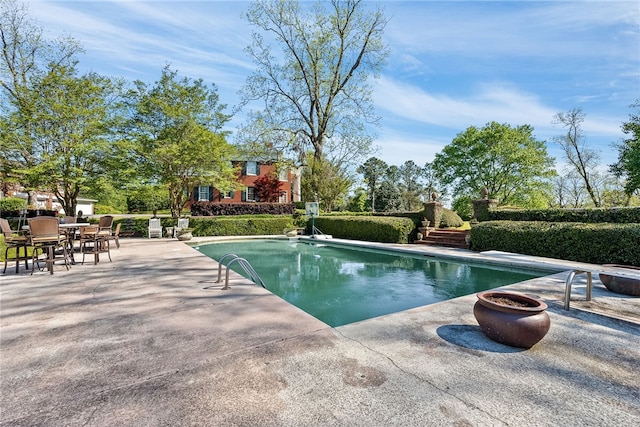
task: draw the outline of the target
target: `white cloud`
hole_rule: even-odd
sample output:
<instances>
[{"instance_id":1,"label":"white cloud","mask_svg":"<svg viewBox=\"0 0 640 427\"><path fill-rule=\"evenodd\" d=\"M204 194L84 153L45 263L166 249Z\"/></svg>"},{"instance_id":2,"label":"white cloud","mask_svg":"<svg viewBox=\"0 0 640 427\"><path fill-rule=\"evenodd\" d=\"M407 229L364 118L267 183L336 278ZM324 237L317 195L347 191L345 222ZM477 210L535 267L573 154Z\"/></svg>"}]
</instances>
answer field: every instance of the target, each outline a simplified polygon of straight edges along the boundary
<instances>
[{"instance_id":1,"label":"white cloud","mask_svg":"<svg viewBox=\"0 0 640 427\"><path fill-rule=\"evenodd\" d=\"M537 95L519 90L514 85L503 82L481 83L468 95L455 98L450 95L429 92L420 87L395 80L389 77L383 77L377 81L374 92L377 110L406 118L416 122L463 130L469 126L482 126L491 121L502 123L508 123L512 126L530 124L536 128L550 130L554 115L562 109L544 105ZM603 135L615 134L619 132L620 123L617 117L602 116L590 117L588 113L584 125L585 131Z\"/></svg>"},{"instance_id":2,"label":"white cloud","mask_svg":"<svg viewBox=\"0 0 640 427\"><path fill-rule=\"evenodd\" d=\"M391 79L387 77L380 79L375 87L375 97L378 111L384 110L395 115L401 116L418 122L462 130L471 125L481 126L491 121L506 122L514 125L550 122L555 111L542 105L535 95L521 92L505 83L487 83L479 85L474 92L465 97L455 98L450 95L426 92L423 88Z\"/></svg>"},{"instance_id":3,"label":"white cloud","mask_svg":"<svg viewBox=\"0 0 640 427\"><path fill-rule=\"evenodd\" d=\"M392 44L417 52L464 54L469 57L485 57L489 54L494 55L526 56L591 55L600 53L607 56L611 55L610 42L611 33L620 36L619 43L626 41L637 45L637 39L630 37L620 37L629 31L634 32L640 24L637 2L612 1L608 2L481 2L409 2L400 10L395 8L385 32ZM608 33L604 40L598 29L621 24L620 32ZM624 52L616 52L617 56L624 57ZM585 40L589 40L588 49L585 49Z\"/></svg>"},{"instance_id":4,"label":"white cloud","mask_svg":"<svg viewBox=\"0 0 640 427\"><path fill-rule=\"evenodd\" d=\"M103 62L82 62L85 67L114 70L120 70L127 75L130 71L147 81L159 76L160 70L167 62L182 73L196 77L204 77L219 84L241 84L245 78L238 79L238 70L251 70L253 66L241 50L248 44L250 31L242 28L243 21L238 18L243 4L214 2L142 2L138 1L90 2L80 5L71 2L34 1L29 9L36 19L46 23L48 36L53 37L63 32L80 41L85 49L94 58L103 58ZM153 69L153 76L143 75Z\"/></svg>"}]
</instances>

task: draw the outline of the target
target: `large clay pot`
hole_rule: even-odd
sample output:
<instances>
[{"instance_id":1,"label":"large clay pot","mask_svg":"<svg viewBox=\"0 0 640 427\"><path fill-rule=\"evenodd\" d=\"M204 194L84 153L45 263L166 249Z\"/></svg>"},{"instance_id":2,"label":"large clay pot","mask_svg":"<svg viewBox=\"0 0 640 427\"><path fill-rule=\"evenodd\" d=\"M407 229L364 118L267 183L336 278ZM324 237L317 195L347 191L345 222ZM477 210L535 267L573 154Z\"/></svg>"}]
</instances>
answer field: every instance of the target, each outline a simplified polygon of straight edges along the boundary
<instances>
[{"instance_id":1,"label":"large clay pot","mask_svg":"<svg viewBox=\"0 0 640 427\"><path fill-rule=\"evenodd\" d=\"M511 346L523 348L530 348L542 339L550 329L550 318L546 312L547 306L543 301L517 293L505 291L485 291L477 294L478 299L474 306L474 315L482 330L488 337L497 342ZM509 305L493 300L496 298L508 299L524 306L518 306Z\"/></svg>"},{"instance_id":2,"label":"large clay pot","mask_svg":"<svg viewBox=\"0 0 640 427\"><path fill-rule=\"evenodd\" d=\"M610 292L632 296L640 296L640 279L627 278L606 274L598 274L601 281ZM612 264L606 264L605 267L615 267L627 269L640 270L640 267Z\"/></svg>"}]
</instances>

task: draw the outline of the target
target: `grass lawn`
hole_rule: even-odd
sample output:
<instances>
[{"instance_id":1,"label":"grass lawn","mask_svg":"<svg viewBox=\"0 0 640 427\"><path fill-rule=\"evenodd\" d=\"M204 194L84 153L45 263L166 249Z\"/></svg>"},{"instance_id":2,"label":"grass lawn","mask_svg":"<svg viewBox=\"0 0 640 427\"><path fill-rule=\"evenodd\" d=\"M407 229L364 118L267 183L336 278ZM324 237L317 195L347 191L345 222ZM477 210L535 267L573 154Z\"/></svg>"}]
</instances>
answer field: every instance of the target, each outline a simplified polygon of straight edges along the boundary
<instances>
[{"instance_id":1,"label":"grass lawn","mask_svg":"<svg viewBox=\"0 0 640 427\"><path fill-rule=\"evenodd\" d=\"M4 264L6 247L4 235L0 234L0 261L3 265ZM16 249L14 248L9 248L8 255L8 257L10 260L15 258L15 253ZM32 255L33 249L34 248L28 247L27 250L27 254L29 257Z\"/></svg>"}]
</instances>

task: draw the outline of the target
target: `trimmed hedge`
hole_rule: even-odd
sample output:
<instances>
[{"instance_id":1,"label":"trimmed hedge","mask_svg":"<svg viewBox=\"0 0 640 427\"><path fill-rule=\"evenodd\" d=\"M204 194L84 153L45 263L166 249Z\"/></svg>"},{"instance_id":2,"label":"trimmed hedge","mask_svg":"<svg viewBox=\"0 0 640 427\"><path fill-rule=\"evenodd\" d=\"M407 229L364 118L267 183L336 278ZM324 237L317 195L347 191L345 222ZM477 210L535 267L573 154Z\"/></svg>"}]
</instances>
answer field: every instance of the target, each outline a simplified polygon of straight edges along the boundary
<instances>
[{"instance_id":1,"label":"trimmed hedge","mask_svg":"<svg viewBox=\"0 0 640 427\"><path fill-rule=\"evenodd\" d=\"M285 230L294 228L294 220L292 216L287 216L281 215L268 218L256 217L258 218L205 218L191 219L189 225L193 230L193 236L226 236L249 235L279 235L284 234Z\"/></svg>"},{"instance_id":2,"label":"trimmed hedge","mask_svg":"<svg viewBox=\"0 0 640 427\"><path fill-rule=\"evenodd\" d=\"M388 217L358 216L346 216L342 217L332 216L315 217L315 226L324 233L332 236L338 238L388 243L408 243L410 235L415 227L414 221L408 218ZM307 233L311 234L311 219L307 224Z\"/></svg>"},{"instance_id":3,"label":"trimmed hedge","mask_svg":"<svg viewBox=\"0 0 640 427\"><path fill-rule=\"evenodd\" d=\"M293 216L279 215L277 216L254 217L248 218L224 217L190 218L189 226L194 236L224 236L247 235L279 235L284 234L285 230L295 228ZM149 217L143 218L120 218L114 219L113 229L118 223L122 223L120 233L120 237L146 237L148 234ZM163 228L170 227L175 227L177 224L177 218L160 217Z\"/></svg>"},{"instance_id":4,"label":"trimmed hedge","mask_svg":"<svg viewBox=\"0 0 640 427\"><path fill-rule=\"evenodd\" d=\"M440 211L441 214L439 223L436 227L443 228L457 228L463 226L464 222L460 216L455 211L442 207ZM417 228L418 227L422 219L428 216L425 210L414 212L401 212L379 213L372 214L375 216L382 217L389 217L408 218L412 220ZM431 226L436 226L435 224L431 224Z\"/></svg>"},{"instance_id":5,"label":"trimmed hedge","mask_svg":"<svg viewBox=\"0 0 640 427\"><path fill-rule=\"evenodd\" d=\"M203 202L194 202L191 206L191 216L198 216L249 215L261 214L282 215L291 215L295 213L296 205L293 203L225 203Z\"/></svg>"},{"instance_id":6,"label":"trimmed hedge","mask_svg":"<svg viewBox=\"0 0 640 427\"><path fill-rule=\"evenodd\" d=\"M460 216L454 211L444 208L443 207L439 227L442 228L457 228L463 226L464 222Z\"/></svg>"},{"instance_id":7,"label":"trimmed hedge","mask_svg":"<svg viewBox=\"0 0 640 427\"><path fill-rule=\"evenodd\" d=\"M489 214L491 220L530 221L565 222L600 223L640 223L640 207L622 207L620 208L603 208L581 209L549 209L527 210L515 210L503 209L491 210Z\"/></svg>"},{"instance_id":8,"label":"trimmed hedge","mask_svg":"<svg viewBox=\"0 0 640 427\"><path fill-rule=\"evenodd\" d=\"M474 225L471 229L471 250L479 251L496 250L582 262L600 264L613 263L640 266L640 224L618 224L604 223L594 224L561 222L517 221L489 221Z\"/></svg>"}]
</instances>

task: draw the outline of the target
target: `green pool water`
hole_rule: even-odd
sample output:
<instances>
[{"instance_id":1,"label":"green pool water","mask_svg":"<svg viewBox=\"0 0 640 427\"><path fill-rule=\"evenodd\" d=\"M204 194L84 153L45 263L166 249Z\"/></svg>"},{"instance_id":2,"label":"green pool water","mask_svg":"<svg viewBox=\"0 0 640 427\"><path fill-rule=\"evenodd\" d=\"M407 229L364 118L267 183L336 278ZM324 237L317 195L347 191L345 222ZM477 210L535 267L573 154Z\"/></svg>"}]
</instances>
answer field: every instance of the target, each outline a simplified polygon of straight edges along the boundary
<instances>
[{"instance_id":1,"label":"green pool water","mask_svg":"<svg viewBox=\"0 0 640 427\"><path fill-rule=\"evenodd\" d=\"M364 249L321 242L274 240L265 239L221 242L197 246L199 251L216 260L231 252L248 260L263 280L268 290L333 327L425 305L542 276L549 273L538 271L507 269L490 266L466 264L431 257L408 255L392 252ZM242 275L247 276L241 268L232 265L232 269Z\"/></svg>"}]
</instances>

